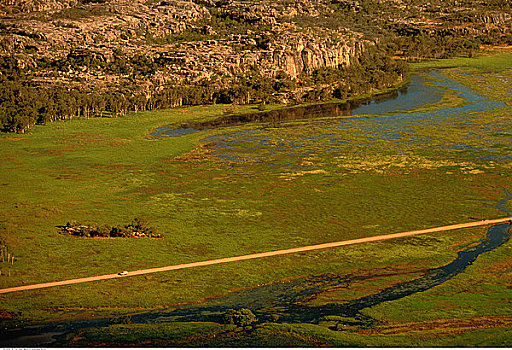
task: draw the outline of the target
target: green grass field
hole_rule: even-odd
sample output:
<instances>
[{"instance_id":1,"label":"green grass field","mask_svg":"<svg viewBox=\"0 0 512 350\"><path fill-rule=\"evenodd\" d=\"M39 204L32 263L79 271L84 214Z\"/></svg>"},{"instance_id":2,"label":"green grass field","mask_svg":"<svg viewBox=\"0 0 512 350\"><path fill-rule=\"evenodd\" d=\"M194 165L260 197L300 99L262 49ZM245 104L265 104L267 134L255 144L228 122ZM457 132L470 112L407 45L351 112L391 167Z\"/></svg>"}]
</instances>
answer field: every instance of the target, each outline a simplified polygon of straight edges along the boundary
<instances>
[{"instance_id":1,"label":"green grass field","mask_svg":"<svg viewBox=\"0 0 512 350\"><path fill-rule=\"evenodd\" d=\"M378 119L357 118L340 121L283 124L280 128L256 125L198 132L173 138L152 139L147 136L158 126L210 118L228 113L255 111L255 106L202 106L133 114L119 118L81 119L38 126L25 135L1 134L0 139L0 236L3 244L15 258L13 265L1 262L0 288L204 260L506 216L491 205L504 198L503 189L512 189L510 178L512 165L510 92L504 79L512 79L509 56L500 56L429 63L429 67L453 67L442 74L473 88L489 99L505 102L506 106L482 112L474 111L431 122L380 123ZM510 323L504 318L512 313L510 275L512 271L511 242L481 257L461 275L431 290L363 311L385 327L370 334L367 330L334 331L328 328L337 322L314 325L288 324L261 324L251 330L232 330L216 324L121 325L87 331L78 344L99 338L121 344L160 339L162 344L239 345L273 344L295 346L327 345L336 346L510 346ZM20 315L14 321L26 324L163 310L178 303L193 302L230 291L302 276L329 273L352 275L370 274L374 271L424 270L446 264L454 259L457 252L479 242L485 236L485 227L419 236L416 240L390 241L164 273L32 291L0 295L0 309ZM72 220L107 225L124 224L139 216L145 216L163 239L88 239L59 235L57 226ZM361 297L421 274L383 277L318 294L308 303L318 305ZM441 104L417 110L436 115L436 110L461 105L461 97L447 90ZM485 317L492 329L474 327L464 334L454 323ZM418 330L386 335L384 328L414 322ZM436 335L444 322L437 323L425 331L419 324L442 320L454 330ZM207 334L225 334L220 339ZM193 332L205 333L194 338Z\"/></svg>"},{"instance_id":2,"label":"green grass field","mask_svg":"<svg viewBox=\"0 0 512 350\"><path fill-rule=\"evenodd\" d=\"M413 69L449 68L473 68L488 73L500 72L512 68L512 54L508 51L496 53L496 50L490 54L486 53L474 58L469 58L457 57L448 59L425 61L411 64Z\"/></svg>"}]
</instances>

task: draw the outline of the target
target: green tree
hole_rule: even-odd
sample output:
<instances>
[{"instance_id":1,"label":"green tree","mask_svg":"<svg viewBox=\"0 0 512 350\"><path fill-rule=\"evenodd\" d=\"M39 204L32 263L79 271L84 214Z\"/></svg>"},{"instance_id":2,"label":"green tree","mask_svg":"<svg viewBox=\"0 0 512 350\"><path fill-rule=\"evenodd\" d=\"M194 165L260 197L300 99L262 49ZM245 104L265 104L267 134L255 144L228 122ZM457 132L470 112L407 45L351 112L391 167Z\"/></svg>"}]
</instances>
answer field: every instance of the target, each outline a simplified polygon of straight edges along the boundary
<instances>
[{"instance_id":1,"label":"green tree","mask_svg":"<svg viewBox=\"0 0 512 350\"><path fill-rule=\"evenodd\" d=\"M228 324L233 324L240 327L244 327L249 325L257 321L255 316L250 309L241 308L243 309L237 310L231 309L227 310L223 316L223 323Z\"/></svg>"}]
</instances>

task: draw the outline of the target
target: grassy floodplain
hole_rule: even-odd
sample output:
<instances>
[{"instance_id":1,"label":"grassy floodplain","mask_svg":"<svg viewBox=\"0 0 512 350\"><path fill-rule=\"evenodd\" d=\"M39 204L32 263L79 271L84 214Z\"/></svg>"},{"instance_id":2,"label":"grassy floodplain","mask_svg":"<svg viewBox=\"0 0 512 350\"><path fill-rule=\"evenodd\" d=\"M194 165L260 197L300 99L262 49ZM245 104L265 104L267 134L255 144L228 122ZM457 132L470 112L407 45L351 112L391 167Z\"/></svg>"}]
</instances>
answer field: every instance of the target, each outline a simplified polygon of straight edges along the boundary
<instances>
[{"instance_id":1,"label":"grassy floodplain","mask_svg":"<svg viewBox=\"0 0 512 350\"><path fill-rule=\"evenodd\" d=\"M494 56L419 64L415 68L450 67L442 70L442 75L469 87L488 100L503 102L495 108L440 117L442 109L465 104L462 94L447 87L440 102L405 113L430 113L424 121L393 119L393 115L285 123L274 125L257 124L198 132L177 137L152 138L148 136L161 125L204 119L228 113L256 111L256 106L202 106L133 114L120 118L82 119L39 126L24 135L2 134L0 138L0 237L16 260L11 266L3 262L0 288L232 256L505 216L492 206L504 197L504 189L511 190L512 152L511 102L512 54ZM477 244L485 235L486 228L474 228L328 250L64 287L1 295L0 302L7 326L160 310L253 286L318 274L369 277L363 280L321 291L301 304L313 306L349 301L423 275L427 269L443 266L456 258L458 252ZM110 344L146 343L152 338L159 345L221 345L442 346L511 346L512 315L512 246L510 242L482 256L463 273L430 290L363 310L377 325L371 329L343 327L344 321L331 315L314 324L262 323L246 331L213 323L176 323L153 325L118 325L81 331L73 344ZM71 220L110 225L125 223L138 216L145 216L164 239L82 239L58 234L57 227Z\"/></svg>"}]
</instances>

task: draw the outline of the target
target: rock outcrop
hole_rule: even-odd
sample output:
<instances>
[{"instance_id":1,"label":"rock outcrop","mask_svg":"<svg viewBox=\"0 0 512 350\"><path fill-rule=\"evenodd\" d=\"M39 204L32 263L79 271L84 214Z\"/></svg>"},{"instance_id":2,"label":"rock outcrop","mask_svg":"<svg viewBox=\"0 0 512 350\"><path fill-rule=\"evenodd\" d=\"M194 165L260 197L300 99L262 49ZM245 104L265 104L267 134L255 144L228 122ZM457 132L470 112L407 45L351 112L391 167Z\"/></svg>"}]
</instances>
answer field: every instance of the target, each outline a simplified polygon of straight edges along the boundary
<instances>
[{"instance_id":1,"label":"rock outcrop","mask_svg":"<svg viewBox=\"0 0 512 350\"><path fill-rule=\"evenodd\" d=\"M2 0L0 4L5 13L21 13L44 12L51 13L59 11L63 9L69 8L78 4L78 0Z\"/></svg>"},{"instance_id":2,"label":"rock outcrop","mask_svg":"<svg viewBox=\"0 0 512 350\"><path fill-rule=\"evenodd\" d=\"M363 92L396 84L403 76L400 68L390 61L392 56L399 55L406 59L464 54L478 48L479 43L499 44L512 42L510 3L495 1L492 6L484 1L472 2L471 6L464 1L456 0L428 2L413 0L66 0L0 0L0 59L15 61L18 69L23 70L24 85L48 88L60 87L92 94L113 93L139 100L144 99L149 108L156 104L149 102L155 95L167 91L174 96L189 88L188 103L226 101L245 102L259 102L264 94L282 102L299 102L310 99L316 100ZM360 62L371 67L367 72L363 66L351 79L368 79L361 83L364 91L354 88L356 81L348 82L339 73L321 73L360 66ZM369 51L380 53L370 59L360 59ZM177 96L170 105L181 104L184 98ZM259 90L259 97L250 96L249 90ZM223 95L230 88L229 98ZM4 69L3 74L11 74Z\"/></svg>"},{"instance_id":3,"label":"rock outcrop","mask_svg":"<svg viewBox=\"0 0 512 350\"><path fill-rule=\"evenodd\" d=\"M107 89L125 77L97 66L73 67L69 62L100 62L107 65L119 58L130 59L141 55L159 66L149 80L146 75L144 84L161 86L170 84L191 85L207 82L223 87L229 86L240 75L252 70L270 78L282 73L293 79L310 74L317 68L348 66L371 41L361 39L362 34L347 29L337 30L311 27L305 28L288 21L298 16L318 16L322 3L305 0L292 3L259 1L226 1L220 2L205 0L142 1L118 0L91 1L57 0L24 0L9 2L3 12L11 14L1 21L0 55L16 55L20 67L32 68L33 81L42 84L64 83L79 86L78 81L85 88ZM41 66L40 61L59 62L57 71ZM225 29L219 20L239 27ZM218 33L214 26L220 27L229 34Z\"/></svg>"},{"instance_id":4,"label":"rock outcrop","mask_svg":"<svg viewBox=\"0 0 512 350\"><path fill-rule=\"evenodd\" d=\"M359 53L363 51L367 42L359 41L354 38L340 38L335 41L331 40L325 41L316 40L302 36L292 38L287 38L276 45L275 49L271 50L271 59L267 67L276 67L291 77L297 77L303 74L311 74L315 69L328 67L335 68L349 66L354 58L357 58ZM265 72L269 75L273 72Z\"/></svg>"}]
</instances>

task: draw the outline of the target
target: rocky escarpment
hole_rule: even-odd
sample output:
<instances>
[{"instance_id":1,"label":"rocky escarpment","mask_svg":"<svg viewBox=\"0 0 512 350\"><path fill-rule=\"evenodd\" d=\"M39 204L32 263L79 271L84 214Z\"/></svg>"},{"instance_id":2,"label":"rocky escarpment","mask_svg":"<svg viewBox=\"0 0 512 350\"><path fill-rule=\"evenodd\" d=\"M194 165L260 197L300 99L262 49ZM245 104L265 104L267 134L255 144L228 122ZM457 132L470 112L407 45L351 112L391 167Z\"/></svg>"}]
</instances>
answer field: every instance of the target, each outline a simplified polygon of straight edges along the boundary
<instances>
[{"instance_id":1,"label":"rocky escarpment","mask_svg":"<svg viewBox=\"0 0 512 350\"><path fill-rule=\"evenodd\" d=\"M163 2L150 7L139 1L114 0L103 3L93 3L71 7L61 3L55 7L53 11L28 11L10 15L2 20L2 36L1 49L3 54L14 53L24 53L24 49L28 48L36 52L35 57L45 56L58 57L75 48L106 47L144 45L148 41L164 38L183 32L191 22L210 18L210 14L207 9L190 1L183 1ZM3 12L14 12L13 8L6 7ZM18 8L25 9L24 2Z\"/></svg>"},{"instance_id":2,"label":"rocky escarpment","mask_svg":"<svg viewBox=\"0 0 512 350\"><path fill-rule=\"evenodd\" d=\"M294 36L285 35L274 42L274 48L270 53L271 58L267 58L269 63L267 67L276 67L291 77L297 77L304 73L310 74L317 69L327 67L333 68L346 67L365 50L365 46L371 43L356 37L346 38L348 37L329 38L325 40L320 40L302 35ZM271 75L272 71L266 73Z\"/></svg>"},{"instance_id":3,"label":"rocky escarpment","mask_svg":"<svg viewBox=\"0 0 512 350\"><path fill-rule=\"evenodd\" d=\"M172 87L208 86L209 101L215 91L229 89L241 79L274 79L278 77L298 82L318 69L348 67L374 42L347 28L327 28L298 25L291 20L303 16L318 16L325 6L321 1L302 0L291 3L283 1L226 1L222 2L206 0L146 1L113 0L95 1L22 0L10 2L3 10L6 16L2 19L0 45L0 55L14 57L20 69L26 69L33 85L42 87L65 86L69 88L98 92L119 91L120 86L126 90L133 81L140 93L149 98L157 92ZM315 87L291 83L287 91L266 91L282 101L288 101L292 95L294 101L302 101L306 93ZM226 99L242 103L258 102L260 98L237 98Z\"/></svg>"},{"instance_id":4,"label":"rocky escarpment","mask_svg":"<svg viewBox=\"0 0 512 350\"><path fill-rule=\"evenodd\" d=\"M26 13L37 12L54 12L77 5L78 1L76 0L1 0L1 8L0 10L3 15L8 14Z\"/></svg>"},{"instance_id":5,"label":"rocky escarpment","mask_svg":"<svg viewBox=\"0 0 512 350\"><path fill-rule=\"evenodd\" d=\"M405 74L405 66L390 58L397 55L405 59L414 59L466 54L476 51L481 43L512 43L510 6L497 0L492 8L487 2L397 0L92 0L3 0L0 9L0 57L3 77L10 77L4 86L11 101L34 106L29 114L30 123L57 119L91 111L95 114L122 113L131 109L161 108L183 104L231 102L240 103L258 103L270 101L289 103L320 100L369 92L399 83ZM0 117L4 129L18 130L21 126L8 124L19 120L20 112L11 107L11 102ZM73 97L65 111L44 106L61 94ZM21 98L19 90L31 96Z\"/></svg>"},{"instance_id":6,"label":"rocky escarpment","mask_svg":"<svg viewBox=\"0 0 512 350\"><path fill-rule=\"evenodd\" d=\"M77 74L75 67L54 72L41 69L40 61L63 61L71 59L98 60L108 64L116 60L116 55L129 59L141 54L153 62L160 62L160 66L154 74L158 84L193 84L206 80L224 81L226 86L230 84L229 79L255 68L264 76L271 77L283 73L292 78L296 78L303 74L311 74L316 68L346 66L363 50L367 42L360 40L360 34L354 33L309 29L305 30L289 23L277 24L278 8L258 2L229 2L218 11L217 19L225 17L230 21L239 21L258 25L227 34L217 33L209 23L212 17L204 1L163 1L152 4L139 1L116 0L98 3L92 2L87 4L57 1L58 5L42 1L25 1L13 5L9 12L20 11L19 15L2 20L1 55L15 54L20 66L32 68L37 81L72 81ZM108 77L108 71L95 72L93 67L87 67L87 72L83 70L79 74L87 84L103 86L101 76ZM292 17L300 13L318 13L308 2L297 8L290 6L284 8L283 16ZM116 81L123 77L115 74L106 80ZM44 11L43 19L34 15L34 11ZM270 27L258 30L258 26L271 23ZM43 4L54 7L48 12Z\"/></svg>"}]
</instances>

